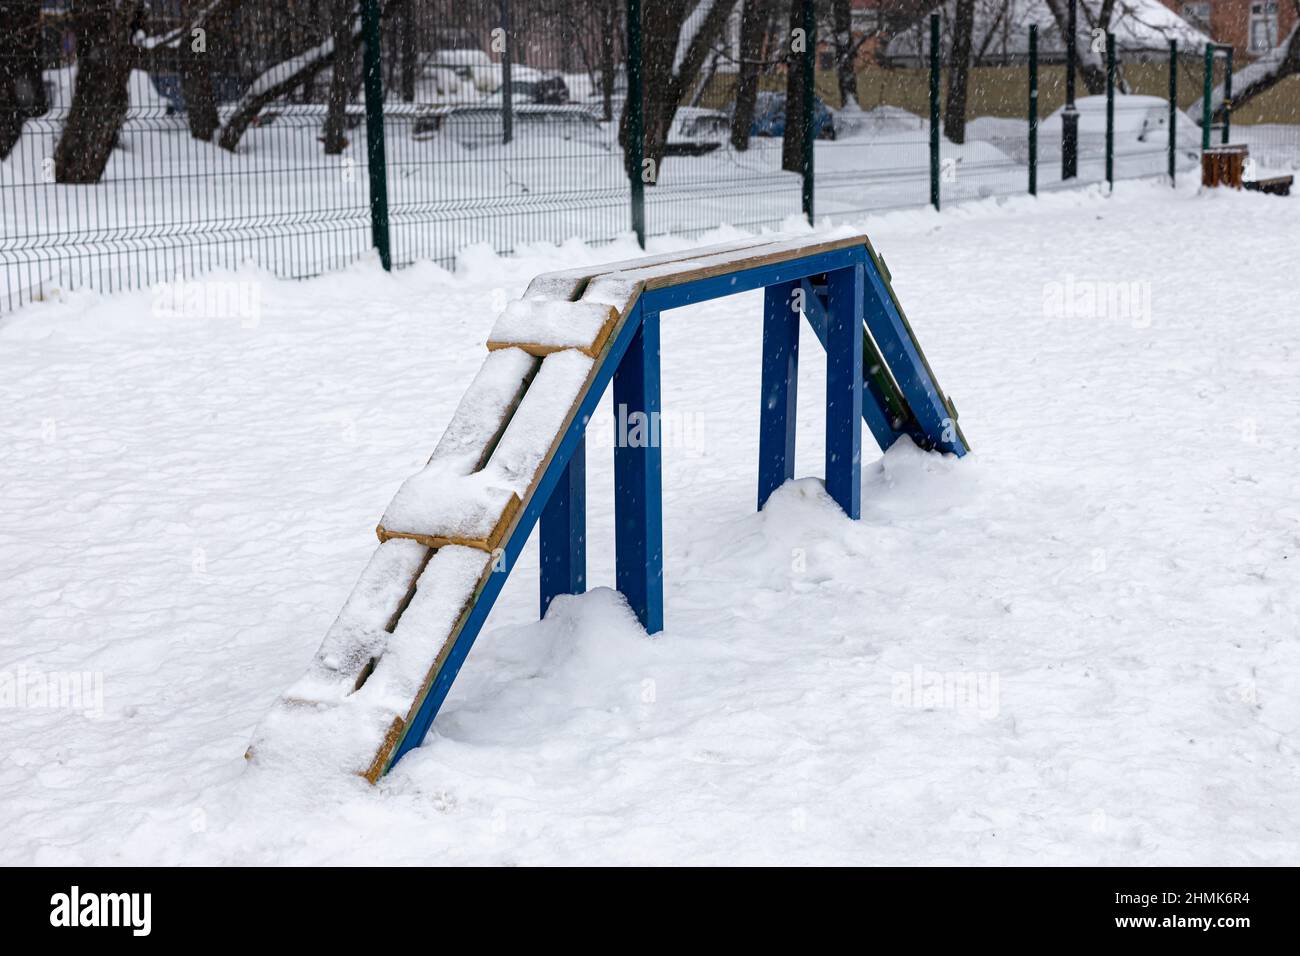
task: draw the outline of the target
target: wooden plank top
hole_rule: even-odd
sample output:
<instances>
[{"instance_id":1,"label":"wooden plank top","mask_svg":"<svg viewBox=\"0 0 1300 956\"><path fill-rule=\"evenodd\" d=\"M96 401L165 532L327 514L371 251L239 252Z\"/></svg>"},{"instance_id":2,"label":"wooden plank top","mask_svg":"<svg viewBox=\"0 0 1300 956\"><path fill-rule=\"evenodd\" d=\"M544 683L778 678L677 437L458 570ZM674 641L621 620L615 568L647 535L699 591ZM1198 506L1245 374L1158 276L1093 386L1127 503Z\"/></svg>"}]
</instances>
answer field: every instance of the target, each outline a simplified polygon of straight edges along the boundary
<instances>
[{"instance_id":1,"label":"wooden plank top","mask_svg":"<svg viewBox=\"0 0 1300 956\"><path fill-rule=\"evenodd\" d=\"M524 297L538 297L572 299L580 296L588 281L596 277L639 267L658 265L749 248L783 238L779 236L753 237L708 246L683 249L672 252L574 268L539 274L530 282Z\"/></svg>"},{"instance_id":2,"label":"wooden plank top","mask_svg":"<svg viewBox=\"0 0 1300 956\"><path fill-rule=\"evenodd\" d=\"M582 295L582 301L591 301L612 305L625 316L643 291L666 288L694 281L728 275L763 266L773 265L816 254L869 245L865 234L850 234L832 238L806 236L766 242L735 249L702 249L690 258L660 262L642 262L637 267L601 274L590 279Z\"/></svg>"}]
</instances>

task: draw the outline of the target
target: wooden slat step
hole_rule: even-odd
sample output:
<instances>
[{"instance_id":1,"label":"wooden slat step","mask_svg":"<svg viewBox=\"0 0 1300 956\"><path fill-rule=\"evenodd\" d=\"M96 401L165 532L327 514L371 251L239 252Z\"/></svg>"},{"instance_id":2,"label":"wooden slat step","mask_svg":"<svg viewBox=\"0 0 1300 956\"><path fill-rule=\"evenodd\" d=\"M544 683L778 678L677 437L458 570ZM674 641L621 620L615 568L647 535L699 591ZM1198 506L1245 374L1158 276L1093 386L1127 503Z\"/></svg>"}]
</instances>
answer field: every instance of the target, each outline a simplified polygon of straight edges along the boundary
<instances>
[{"instance_id":1,"label":"wooden slat step","mask_svg":"<svg viewBox=\"0 0 1300 956\"><path fill-rule=\"evenodd\" d=\"M670 287L689 282L739 272L749 268L780 263L807 256L865 244L867 238L860 233L832 239L813 239L809 237L800 237L754 247L700 255L689 259L628 269L595 277L588 283L581 301L613 305L625 315L643 291Z\"/></svg>"},{"instance_id":2,"label":"wooden slat step","mask_svg":"<svg viewBox=\"0 0 1300 956\"><path fill-rule=\"evenodd\" d=\"M413 593L418 576L431 556L430 549L412 541L392 541L381 544L375 551L321 645L307 673L285 693L287 699L316 703L339 700L351 693L362 683L372 664L384 651L390 632Z\"/></svg>"},{"instance_id":3,"label":"wooden slat step","mask_svg":"<svg viewBox=\"0 0 1300 956\"><path fill-rule=\"evenodd\" d=\"M307 675L271 710L256 732L246 755L252 763L297 773L332 775L353 772L374 783L383 771L414 710L431 671L435 673L491 568L491 556L474 549L448 546L435 552L418 574L413 593L382 650L359 687L343 689L343 683L330 683L325 694L316 670L324 655L331 652L324 644ZM368 598L358 596L384 577L371 575L374 560L348 601L375 610ZM391 541L376 551L394 555L420 546ZM391 560L408 568L399 558L383 558L381 564Z\"/></svg>"},{"instance_id":4,"label":"wooden slat step","mask_svg":"<svg viewBox=\"0 0 1300 956\"><path fill-rule=\"evenodd\" d=\"M504 348L489 354L459 403L444 433L429 460L429 465L436 463L450 473L468 475L483 468L540 364L537 358L519 349Z\"/></svg>"},{"instance_id":5,"label":"wooden slat step","mask_svg":"<svg viewBox=\"0 0 1300 956\"><path fill-rule=\"evenodd\" d=\"M586 302L559 301L540 298L526 298L510 303L496 321L488 337L487 348L493 350L516 348L535 356L542 356L568 348L576 349L592 357L598 355L605 344L618 318L618 311L610 306Z\"/></svg>"},{"instance_id":6,"label":"wooden slat step","mask_svg":"<svg viewBox=\"0 0 1300 956\"><path fill-rule=\"evenodd\" d=\"M546 273L536 276L530 283L525 293L525 298L543 298L561 300L575 300L580 297L587 283L595 277L634 268L673 262L679 262L705 255L719 254L747 248L778 240L783 237L770 235L763 237L750 237L705 247L699 247L645 257Z\"/></svg>"},{"instance_id":7,"label":"wooden slat step","mask_svg":"<svg viewBox=\"0 0 1300 956\"><path fill-rule=\"evenodd\" d=\"M594 367L593 358L569 348L546 357L524 393L487 462L480 470L466 476L446 468L436 459L403 483L384 515L377 530L380 539L409 538L435 548L454 543L492 552L498 545L537 478L540 466L558 440L572 409L577 405Z\"/></svg>"}]
</instances>

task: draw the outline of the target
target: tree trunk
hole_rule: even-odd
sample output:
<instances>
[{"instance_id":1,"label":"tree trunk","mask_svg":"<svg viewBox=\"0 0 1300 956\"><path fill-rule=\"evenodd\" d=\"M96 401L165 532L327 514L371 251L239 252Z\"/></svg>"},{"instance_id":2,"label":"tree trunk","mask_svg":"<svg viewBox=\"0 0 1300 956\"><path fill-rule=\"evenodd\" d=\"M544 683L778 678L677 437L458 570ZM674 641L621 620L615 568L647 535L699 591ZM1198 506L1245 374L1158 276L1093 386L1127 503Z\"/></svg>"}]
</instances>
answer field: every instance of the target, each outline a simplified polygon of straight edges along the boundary
<instances>
[{"instance_id":1,"label":"tree trunk","mask_svg":"<svg viewBox=\"0 0 1300 956\"><path fill-rule=\"evenodd\" d=\"M668 129L660 127L665 113L663 102L671 93L674 57L687 7L686 0L657 0L643 7L643 158L652 160L653 169L657 171L661 160ZM629 169L629 175L641 175L643 171Z\"/></svg>"},{"instance_id":2,"label":"tree trunk","mask_svg":"<svg viewBox=\"0 0 1300 956\"><path fill-rule=\"evenodd\" d=\"M685 0L655 0L643 7L643 69L644 159L650 160L656 175L661 166L667 140L677 108L686 90L696 79L714 43L724 27L737 0L699 0L708 7L678 64L675 59L689 5ZM641 175L641 171L630 169L631 156L627 149L626 110L620 125L619 140L624 149L625 167L630 175Z\"/></svg>"},{"instance_id":3,"label":"tree trunk","mask_svg":"<svg viewBox=\"0 0 1300 956\"><path fill-rule=\"evenodd\" d=\"M949 83L944 118L944 131L948 139L955 144L964 144L967 112L967 96L971 57L974 14L974 0L957 0L953 28L953 37L949 70Z\"/></svg>"},{"instance_id":4,"label":"tree trunk","mask_svg":"<svg viewBox=\"0 0 1300 956\"><path fill-rule=\"evenodd\" d=\"M138 23L139 1L90 0L77 8L80 15L77 27L77 73L71 107L54 156L56 182L87 184L99 181L115 146L129 106L129 76L134 63L134 48L130 39Z\"/></svg>"},{"instance_id":5,"label":"tree trunk","mask_svg":"<svg viewBox=\"0 0 1300 956\"><path fill-rule=\"evenodd\" d=\"M1288 35L1273 49L1234 74L1233 80L1235 88L1232 100L1232 109L1236 110L1252 99L1272 88L1288 76L1300 74L1300 19L1299 17ZM1221 122L1225 115L1225 90L1222 84L1212 91L1211 99L1212 121ZM1199 100L1188 111L1199 120L1203 109L1203 101ZM1300 3L1296 3L1297 13L1300 16Z\"/></svg>"},{"instance_id":6,"label":"tree trunk","mask_svg":"<svg viewBox=\"0 0 1300 956\"><path fill-rule=\"evenodd\" d=\"M190 38L182 38L179 53L182 92L186 105L189 128L193 138L204 141L210 141L220 125L210 69L210 61L207 53L194 50Z\"/></svg>"},{"instance_id":7,"label":"tree trunk","mask_svg":"<svg viewBox=\"0 0 1300 956\"><path fill-rule=\"evenodd\" d=\"M1079 15L1078 20L1079 33L1083 38L1081 43L1079 34L1074 38L1077 54L1078 75L1089 95L1103 95L1106 87L1106 73L1103 58L1092 51L1088 35L1087 7L1080 0L1078 11ZM1046 0L1061 36L1066 37L1068 26L1068 8L1069 0Z\"/></svg>"},{"instance_id":8,"label":"tree trunk","mask_svg":"<svg viewBox=\"0 0 1300 956\"><path fill-rule=\"evenodd\" d=\"M314 48L264 71L241 97L224 123L218 141L220 147L232 152L237 150L240 139L264 107L299 86L310 81L321 69L331 65L334 59L336 47L332 37ZM385 20L404 7L406 0L387 0L380 17ZM360 28L352 32L347 44L354 55L362 40Z\"/></svg>"},{"instance_id":9,"label":"tree trunk","mask_svg":"<svg viewBox=\"0 0 1300 956\"><path fill-rule=\"evenodd\" d=\"M857 90L857 77L854 62L857 50L853 37L852 26L852 0L833 0L833 22L837 80L840 96L841 108L856 109L858 105Z\"/></svg>"},{"instance_id":10,"label":"tree trunk","mask_svg":"<svg viewBox=\"0 0 1300 956\"><path fill-rule=\"evenodd\" d=\"M740 38L740 59L731 132L731 144L736 151L744 151L748 148L757 94L764 40L768 19L768 0L745 0L742 14Z\"/></svg>"},{"instance_id":11,"label":"tree trunk","mask_svg":"<svg viewBox=\"0 0 1300 956\"><path fill-rule=\"evenodd\" d=\"M802 129L804 123L803 96L803 71L804 53L794 49L793 39L802 27L803 18L802 13L803 0L792 0L788 31L784 41L787 67L785 106L785 121L782 154L782 169L802 173L804 166ZM804 37L805 43L811 38Z\"/></svg>"},{"instance_id":12,"label":"tree trunk","mask_svg":"<svg viewBox=\"0 0 1300 956\"><path fill-rule=\"evenodd\" d=\"M159 37L151 37L147 42L133 48L133 68L150 72L174 72L179 76L191 135L196 139L209 142L219 126L216 101L211 72L211 61L220 58L228 47L232 29L229 16L240 0L206 0L206 5L202 7L191 21ZM214 48L224 30L227 46Z\"/></svg>"},{"instance_id":13,"label":"tree trunk","mask_svg":"<svg viewBox=\"0 0 1300 956\"><path fill-rule=\"evenodd\" d=\"M0 159L6 157L18 141L25 120L45 113L49 106L42 76L40 57L41 31L39 22L40 0L0 0L0 22L6 25L0 36Z\"/></svg>"},{"instance_id":14,"label":"tree trunk","mask_svg":"<svg viewBox=\"0 0 1300 956\"><path fill-rule=\"evenodd\" d=\"M986 60L988 51L992 43L1001 33L1005 40L1005 30L1004 26L1011 0L1001 0L996 16L988 28L986 34L977 51L972 54L971 66L978 66L987 65ZM1001 65L1007 65L1005 42L1002 49Z\"/></svg>"},{"instance_id":15,"label":"tree trunk","mask_svg":"<svg viewBox=\"0 0 1300 956\"><path fill-rule=\"evenodd\" d=\"M401 98L404 102L411 103L415 100L417 63L417 40L413 13L408 9L404 9L399 16L397 27L399 37Z\"/></svg>"},{"instance_id":16,"label":"tree trunk","mask_svg":"<svg viewBox=\"0 0 1300 956\"><path fill-rule=\"evenodd\" d=\"M331 15L331 33L335 50L326 117L323 130L324 151L328 155L340 155L348 144L346 133L346 109L352 84L354 60L354 47L351 41L354 24L354 4L349 0L334 0Z\"/></svg>"},{"instance_id":17,"label":"tree trunk","mask_svg":"<svg viewBox=\"0 0 1300 956\"><path fill-rule=\"evenodd\" d=\"M615 40L616 18L614 0L604 0L601 11L602 19L602 31L600 49L600 60L602 95L602 112L603 118L607 123L613 119L613 88L616 78Z\"/></svg>"}]
</instances>

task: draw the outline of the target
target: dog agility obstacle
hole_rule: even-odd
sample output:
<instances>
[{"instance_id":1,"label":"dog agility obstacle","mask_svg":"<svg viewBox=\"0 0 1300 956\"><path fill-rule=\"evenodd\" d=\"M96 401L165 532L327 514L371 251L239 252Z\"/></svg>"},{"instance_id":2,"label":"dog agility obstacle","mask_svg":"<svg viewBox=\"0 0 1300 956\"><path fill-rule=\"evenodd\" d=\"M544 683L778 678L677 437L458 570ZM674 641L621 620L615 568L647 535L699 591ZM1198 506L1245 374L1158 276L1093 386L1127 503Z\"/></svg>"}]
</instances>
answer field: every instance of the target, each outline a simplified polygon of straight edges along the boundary
<instances>
[{"instance_id":1,"label":"dog agility obstacle","mask_svg":"<svg viewBox=\"0 0 1300 956\"><path fill-rule=\"evenodd\" d=\"M424 469L402 484L376 530L381 542L304 676L291 687L258 729L247 755L257 763L311 765L328 772L353 772L373 783L407 752L420 745L535 525L539 527L541 612L558 595L585 591L585 429L611 381L615 405L651 418L660 412L660 316L667 310L751 290L765 288L757 506L793 474L800 314L806 318L827 352L825 487L850 519L860 517L862 419L883 451L905 435L924 449L963 455L968 449L953 403L942 393L891 287L889 274L865 234L836 238L757 239L540 276L497 320L488 339L488 354ZM663 627L661 451L657 443L615 442L616 584L649 634Z\"/></svg>"}]
</instances>

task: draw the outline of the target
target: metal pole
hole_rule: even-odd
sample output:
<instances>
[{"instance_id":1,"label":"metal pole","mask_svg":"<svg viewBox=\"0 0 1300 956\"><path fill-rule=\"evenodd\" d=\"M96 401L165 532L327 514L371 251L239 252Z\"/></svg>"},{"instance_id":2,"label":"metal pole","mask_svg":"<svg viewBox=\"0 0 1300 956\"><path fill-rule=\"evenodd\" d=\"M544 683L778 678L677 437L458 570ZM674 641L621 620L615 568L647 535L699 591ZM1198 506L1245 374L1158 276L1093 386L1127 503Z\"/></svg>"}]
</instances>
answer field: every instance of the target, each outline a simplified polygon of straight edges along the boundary
<instances>
[{"instance_id":1,"label":"metal pole","mask_svg":"<svg viewBox=\"0 0 1300 956\"><path fill-rule=\"evenodd\" d=\"M391 254L386 176L385 136L383 110L384 97L380 43L381 39L379 5L378 0L363 0L362 8L364 49L363 60L363 72L372 236L372 244L378 251L382 267L391 271Z\"/></svg>"},{"instance_id":2,"label":"metal pole","mask_svg":"<svg viewBox=\"0 0 1300 956\"><path fill-rule=\"evenodd\" d=\"M1202 151L1210 149L1211 144L1211 135L1212 113L1211 105L1213 70L1214 44L1208 42L1205 47L1202 110Z\"/></svg>"},{"instance_id":3,"label":"metal pole","mask_svg":"<svg viewBox=\"0 0 1300 956\"><path fill-rule=\"evenodd\" d=\"M642 65L642 29L641 0L627 0L627 96L625 107L627 118L627 143L630 172L631 210L632 227L640 247L645 249L645 212L643 172L644 144Z\"/></svg>"},{"instance_id":4,"label":"metal pole","mask_svg":"<svg viewBox=\"0 0 1300 956\"><path fill-rule=\"evenodd\" d=\"M1176 169L1176 138L1177 116L1177 80L1178 48L1177 39L1170 39L1169 81L1168 170L1171 186L1175 185Z\"/></svg>"},{"instance_id":5,"label":"metal pole","mask_svg":"<svg viewBox=\"0 0 1300 956\"><path fill-rule=\"evenodd\" d=\"M1065 41L1066 53L1066 102L1062 117L1062 179L1069 179L1077 177L1078 115L1075 105L1075 81L1077 50L1077 0L1070 0Z\"/></svg>"},{"instance_id":6,"label":"metal pole","mask_svg":"<svg viewBox=\"0 0 1300 956\"><path fill-rule=\"evenodd\" d=\"M813 0L802 0L802 23L805 39L805 46L802 57L802 178L802 206L804 214L810 224L814 222L814 137L816 20Z\"/></svg>"},{"instance_id":7,"label":"metal pole","mask_svg":"<svg viewBox=\"0 0 1300 956\"><path fill-rule=\"evenodd\" d=\"M1226 61L1225 66L1225 86L1224 115L1222 131L1222 144L1227 145L1230 140L1231 115L1232 109L1233 60L1234 48L1230 45L1225 48Z\"/></svg>"},{"instance_id":8,"label":"metal pole","mask_svg":"<svg viewBox=\"0 0 1300 956\"><path fill-rule=\"evenodd\" d=\"M940 111L939 107L940 89L940 17L938 13L932 13L930 20L930 185L931 203L936 210L940 209Z\"/></svg>"},{"instance_id":9,"label":"metal pole","mask_svg":"<svg viewBox=\"0 0 1300 956\"><path fill-rule=\"evenodd\" d=\"M1106 154L1105 162L1106 178L1109 186L1113 191L1114 175L1114 135L1115 129L1114 120L1115 98L1114 94L1116 66L1115 34L1108 32L1106 38Z\"/></svg>"},{"instance_id":10,"label":"metal pole","mask_svg":"<svg viewBox=\"0 0 1300 956\"><path fill-rule=\"evenodd\" d=\"M1037 46L1038 36L1036 23L1029 26L1029 85L1028 108L1028 153L1029 175L1028 190L1030 195L1037 195L1038 127L1038 51Z\"/></svg>"},{"instance_id":11,"label":"metal pole","mask_svg":"<svg viewBox=\"0 0 1300 956\"><path fill-rule=\"evenodd\" d=\"M513 137L513 111L512 66L514 55L510 0L501 0L500 7L501 26L503 33L504 45L502 67L502 144L511 144Z\"/></svg>"}]
</instances>

